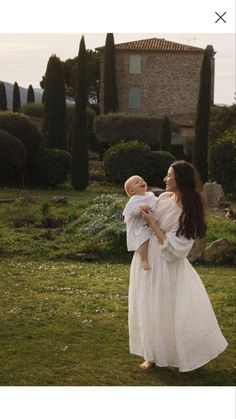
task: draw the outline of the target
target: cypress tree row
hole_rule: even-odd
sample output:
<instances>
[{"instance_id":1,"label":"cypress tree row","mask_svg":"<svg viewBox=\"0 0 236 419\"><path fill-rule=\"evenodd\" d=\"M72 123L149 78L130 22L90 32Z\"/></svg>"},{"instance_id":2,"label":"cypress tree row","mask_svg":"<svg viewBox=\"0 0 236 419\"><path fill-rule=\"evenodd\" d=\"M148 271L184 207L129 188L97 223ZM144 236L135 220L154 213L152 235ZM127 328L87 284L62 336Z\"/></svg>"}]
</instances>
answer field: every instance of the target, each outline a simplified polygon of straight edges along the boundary
<instances>
[{"instance_id":1,"label":"cypress tree row","mask_svg":"<svg viewBox=\"0 0 236 419\"><path fill-rule=\"evenodd\" d=\"M115 49L113 33L107 33L105 46L104 53L104 113L114 112L118 112L118 97L117 93L116 74L116 70Z\"/></svg>"},{"instance_id":2,"label":"cypress tree row","mask_svg":"<svg viewBox=\"0 0 236 419\"><path fill-rule=\"evenodd\" d=\"M195 126L195 137L193 147L193 152L192 156L193 163L199 172L202 182L206 182L208 179L208 138L209 124L210 114L211 92L211 65L209 53L207 49L205 49L202 64L200 76L200 81L199 94L197 108L197 112Z\"/></svg>"},{"instance_id":3,"label":"cypress tree row","mask_svg":"<svg viewBox=\"0 0 236 419\"><path fill-rule=\"evenodd\" d=\"M27 104L30 103L35 103L35 97L33 88L31 84L30 84L28 88L27 95Z\"/></svg>"},{"instance_id":4,"label":"cypress tree row","mask_svg":"<svg viewBox=\"0 0 236 419\"><path fill-rule=\"evenodd\" d=\"M162 150L170 152L171 144L171 132L170 121L167 115L165 115L161 125L160 134L159 144L160 150Z\"/></svg>"},{"instance_id":5,"label":"cypress tree row","mask_svg":"<svg viewBox=\"0 0 236 419\"><path fill-rule=\"evenodd\" d=\"M21 102L20 93L19 87L17 82L14 83L13 92L13 103L12 108L13 112L18 112L21 106Z\"/></svg>"},{"instance_id":6,"label":"cypress tree row","mask_svg":"<svg viewBox=\"0 0 236 419\"><path fill-rule=\"evenodd\" d=\"M80 42L76 73L76 87L75 110L73 125L72 144L72 173L71 178L73 187L77 190L85 190L88 184L89 175L88 156L88 141L87 118L87 95L86 88L87 68L85 43L83 35Z\"/></svg>"},{"instance_id":7,"label":"cypress tree row","mask_svg":"<svg viewBox=\"0 0 236 419\"><path fill-rule=\"evenodd\" d=\"M62 64L60 60L56 55L52 55L49 60L47 66L45 78L44 99L43 131L46 139L46 144L48 148L66 149L66 100L65 96L64 73Z\"/></svg>"},{"instance_id":8,"label":"cypress tree row","mask_svg":"<svg viewBox=\"0 0 236 419\"><path fill-rule=\"evenodd\" d=\"M2 82L0 82L0 111L6 111L7 109L7 100L5 84Z\"/></svg>"}]
</instances>

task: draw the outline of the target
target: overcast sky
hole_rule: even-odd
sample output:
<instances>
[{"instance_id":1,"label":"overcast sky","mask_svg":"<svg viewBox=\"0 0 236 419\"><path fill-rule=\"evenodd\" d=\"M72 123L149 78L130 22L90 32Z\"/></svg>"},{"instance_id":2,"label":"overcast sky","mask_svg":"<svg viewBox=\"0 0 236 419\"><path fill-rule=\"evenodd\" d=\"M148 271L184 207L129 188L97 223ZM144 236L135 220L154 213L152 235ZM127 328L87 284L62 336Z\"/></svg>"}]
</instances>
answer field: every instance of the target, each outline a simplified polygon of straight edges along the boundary
<instances>
[{"instance_id":1,"label":"overcast sky","mask_svg":"<svg viewBox=\"0 0 236 419\"><path fill-rule=\"evenodd\" d=\"M28 87L31 83L35 88L39 88L39 83L46 70L47 62L51 54L55 54L63 60L75 57L78 53L79 45L82 34L78 33L73 34L69 33L51 34L41 33L37 34L33 33L19 34L0 33L0 81L14 83L16 80L21 87ZM213 46L216 52L215 59L215 95L214 102L229 105L233 103L235 91L235 38L234 34L209 34L198 33L194 34L182 33L114 33L115 43L123 42L154 37L205 48L209 44ZM94 49L105 44L106 33L84 33L85 41L87 49Z\"/></svg>"}]
</instances>

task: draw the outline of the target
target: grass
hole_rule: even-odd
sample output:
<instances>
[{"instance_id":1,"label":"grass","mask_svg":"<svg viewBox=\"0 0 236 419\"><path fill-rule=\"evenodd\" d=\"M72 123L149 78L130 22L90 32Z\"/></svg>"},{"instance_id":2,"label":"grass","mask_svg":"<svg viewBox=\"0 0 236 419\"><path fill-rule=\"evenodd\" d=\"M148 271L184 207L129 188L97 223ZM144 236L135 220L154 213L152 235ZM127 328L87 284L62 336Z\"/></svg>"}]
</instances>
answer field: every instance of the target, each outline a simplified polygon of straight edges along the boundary
<instances>
[{"instance_id":1,"label":"grass","mask_svg":"<svg viewBox=\"0 0 236 419\"><path fill-rule=\"evenodd\" d=\"M39 386L58 385L67 386L72 385L95 386L104 385L112 386L121 385L136 386L157 385L205 385L214 386L233 385L233 344L234 340L233 315L233 285L234 273L231 267L198 267L197 269L203 279L224 334L230 344L226 351L213 361L201 368L187 374L179 373L173 368L156 368L148 373L142 372L138 367L141 358L129 354L127 320L127 298L129 271L129 264L53 262L49 261L27 261L23 258L3 259L0 266L1 282L0 288L1 302L1 338L0 361L1 366L0 385L35 385Z\"/></svg>"},{"instance_id":2,"label":"grass","mask_svg":"<svg viewBox=\"0 0 236 419\"><path fill-rule=\"evenodd\" d=\"M121 189L103 185L92 185L84 193L71 190L68 186L55 190L39 190L25 191L12 189L0 190L0 198L10 198L29 194L37 198L37 202L32 205L32 210L19 204L0 204L0 276L1 280L0 287L0 336L1 340L0 355L0 385L19 386L27 385L40 386L171 386L227 386L234 385L233 365L235 344L234 309L234 290L235 272L232 266L197 265L196 268L202 279L209 295L222 331L230 344L224 353L200 369L187 373L179 373L175 368L156 368L146 373L137 368L141 358L129 354L128 341L127 312L127 299L129 275L129 264L123 257L119 259L108 253L103 261L88 263L70 260L62 255L84 249L78 241L76 233L64 226L51 230L51 235L44 237L41 229L36 226L42 217L45 206L53 196L62 195L68 197L69 205L60 207L50 205L49 211L52 215L64 217L72 221L81 214L97 195L102 192L114 193L121 192ZM209 234L222 235L227 231L229 241L234 242L232 224L226 219L223 223L213 218ZM27 222L20 228L14 227L13 218L24 215L27 221L34 217L33 224Z\"/></svg>"}]
</instances>

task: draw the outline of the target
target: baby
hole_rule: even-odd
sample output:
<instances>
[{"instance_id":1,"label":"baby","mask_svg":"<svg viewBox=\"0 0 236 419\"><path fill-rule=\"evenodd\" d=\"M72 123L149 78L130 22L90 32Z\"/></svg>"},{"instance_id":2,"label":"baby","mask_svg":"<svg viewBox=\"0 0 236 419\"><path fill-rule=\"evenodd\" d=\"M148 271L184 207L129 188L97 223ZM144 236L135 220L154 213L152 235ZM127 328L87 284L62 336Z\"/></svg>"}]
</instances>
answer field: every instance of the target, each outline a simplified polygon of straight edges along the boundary
<instances>
[{"instance_id":1,"label":"baby","mask_svg":"<svg viewBox=\"0 0 236 419\"><path fill-rule=\"evenodd\" d=\"M147 270L151 268L148 261L148 249L149 239L151 235L151 231L150 228L140 212L140 207L145 208L149 207L153 212L155 209L157 199L152 192L147 192L147 183L139 176L135 175L126 180L124 187L126 193L130 198L123 211L124 220L126 224L127 232L127 245L128 251L134 251L138 249L141 259L143 269Z\"/></svg>"}]
</instances>

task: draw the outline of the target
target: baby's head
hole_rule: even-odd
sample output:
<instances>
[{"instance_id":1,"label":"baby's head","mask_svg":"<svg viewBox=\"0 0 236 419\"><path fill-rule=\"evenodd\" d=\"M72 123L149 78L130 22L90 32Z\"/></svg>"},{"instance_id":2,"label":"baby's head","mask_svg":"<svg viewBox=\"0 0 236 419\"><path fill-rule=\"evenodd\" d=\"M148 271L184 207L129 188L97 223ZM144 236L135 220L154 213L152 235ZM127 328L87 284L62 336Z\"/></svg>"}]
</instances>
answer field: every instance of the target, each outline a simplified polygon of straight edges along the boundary
<instances>
[{"instance_id":1,"label":"baby's head","mask_svg":"<svg viewBox=\"0 0 236 419\"><path fill-rule=\"evenodd\" d=\"M144 195L147 190L147 184L144 180L144 179L137 175L134 175L126 180L124 187L126 194L130 197L134 195Z\"/></svg>"}]
</instances>

